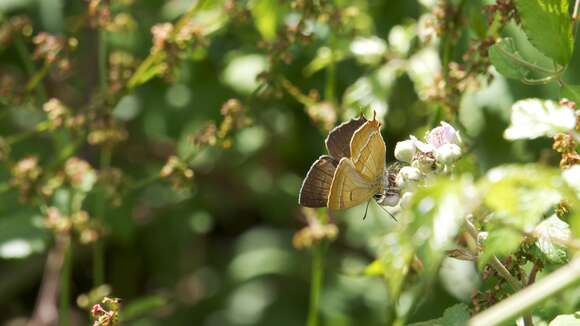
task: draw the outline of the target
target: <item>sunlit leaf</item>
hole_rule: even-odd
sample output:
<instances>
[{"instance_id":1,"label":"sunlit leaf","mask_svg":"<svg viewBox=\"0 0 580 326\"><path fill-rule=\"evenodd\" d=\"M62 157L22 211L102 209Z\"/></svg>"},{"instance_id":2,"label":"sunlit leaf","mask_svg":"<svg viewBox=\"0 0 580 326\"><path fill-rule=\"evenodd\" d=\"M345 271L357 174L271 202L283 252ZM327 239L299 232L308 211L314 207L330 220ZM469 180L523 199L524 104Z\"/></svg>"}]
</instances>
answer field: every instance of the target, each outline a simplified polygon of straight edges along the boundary
<instances>
[{"instance_id":1,"label":"sunlit leaf","mask_svg":"<svg viewBox=\"0 0 580 326\"><path fill-rule=\"evenodd\" d=\"M458 304L446 309L442 317L439 318L417 323L409 324L409 326L462 326L466 324L470 316L468 306L462 303Z\"/></svg>"},{"instance_id":2,"label":"sunlit leaf","mask_svg":"<svg viewBox=\"0 0 580 326\"><path fill-rule=\"evenodd\" d=\"M278 12L279 6L277 0L253 0L250 5L256 27L264 39L270 41L274 39L276 35L277 26L278 18Z\"/></svg>"},{"instance_id":3,"label":"sunlit leaf","mask_svg":"<svg viewBox=\"0 0 580 326\"><path fill-rule=\"evenodd\" d=\"M489 48L489 57L494 67L503 75L509 78L521 80L529 79L533 77L549 75L556 72L549 68L541 66L534 62L530 62L520 54L516 47L514 40L510 38L504 38Z\"/></svg>"},{"instance_id":4,"label":"sunlit leaf","mask_svg":"<svg viewBox=\"0 0 580 326\"><path fill-rule=\"evenodd\" d=\"M539 50L561 65L566 65L571 57L573 50L573 45L572 24L569 11L569 0L517 0L515 3L522 21L523 28L532 44Z\"/></svg>"}]
</instances>

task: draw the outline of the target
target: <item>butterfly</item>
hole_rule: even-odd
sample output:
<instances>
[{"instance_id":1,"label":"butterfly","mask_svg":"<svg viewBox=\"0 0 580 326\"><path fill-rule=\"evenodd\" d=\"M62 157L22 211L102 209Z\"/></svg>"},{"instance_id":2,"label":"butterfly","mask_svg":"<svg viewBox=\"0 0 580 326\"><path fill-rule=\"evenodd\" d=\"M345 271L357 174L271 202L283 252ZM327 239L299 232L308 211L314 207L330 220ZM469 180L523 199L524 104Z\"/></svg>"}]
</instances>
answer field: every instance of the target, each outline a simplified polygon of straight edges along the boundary
<instances>
[{"instance_id":1,"label":"butterfly","mask_svg":"<svg viewBox=\"0 0 580 326\"><path fill-rule=\"evenodd\" d=\"M367 120L362 114L357 118L346 122L332 129L325 141L328 154L322 156L312 164L302 184L299 195L299 205L307 207L325 207L336 210L350 208L368 201L373 197L380 205L393 206L399 201L400 191L394 180L400 167L396 164L386 167L386 146L380 132L380 123L376 118L376 112L371 120Z\"/></svg>"}]
</instances>

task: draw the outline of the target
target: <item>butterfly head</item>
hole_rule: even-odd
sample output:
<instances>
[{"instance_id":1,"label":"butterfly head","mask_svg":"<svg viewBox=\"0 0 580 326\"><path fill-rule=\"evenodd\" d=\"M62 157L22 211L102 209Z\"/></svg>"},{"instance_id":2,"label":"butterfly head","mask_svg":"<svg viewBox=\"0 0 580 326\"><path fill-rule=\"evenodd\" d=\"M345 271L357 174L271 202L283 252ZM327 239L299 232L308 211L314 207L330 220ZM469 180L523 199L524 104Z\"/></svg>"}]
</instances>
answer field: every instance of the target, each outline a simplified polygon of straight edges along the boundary
<instances>
[{"instance_id":1,"label":"butterfly head","mask_svg":"<svg viewBox=\"0 0 580 326\"><path fill-rule=\"evenodd\" d=\"M397 184L396 179L397 174L400 169L400 164L394 163L386 168L383 177L383 185L381 191L375 194L374 198L377 203L382 206L396 206L400 199L400 188Z\"/></svg>"}]
</instances>

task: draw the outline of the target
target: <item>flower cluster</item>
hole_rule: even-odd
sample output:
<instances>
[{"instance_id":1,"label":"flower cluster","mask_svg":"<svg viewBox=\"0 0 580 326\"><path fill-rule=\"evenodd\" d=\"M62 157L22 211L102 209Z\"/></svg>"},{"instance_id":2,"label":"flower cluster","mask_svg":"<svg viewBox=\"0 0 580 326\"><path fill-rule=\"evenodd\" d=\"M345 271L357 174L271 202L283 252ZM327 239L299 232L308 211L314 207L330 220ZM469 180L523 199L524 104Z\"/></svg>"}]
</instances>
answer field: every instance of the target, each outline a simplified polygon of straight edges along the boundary
<instances>
[{"instance_id":1,"label":"flower cluster","mask_svg":"<svg viewBox=\"0 0 580 326\"><path fill-rule=\"evenodd\" d=\"M85 117L82 115L73 115L70 109L65 106L61 101L55 98L52 98L43 105L43 110L47 113L48 121L48 130L54 130L62 127L74 129L77 129L83 126L85 122Z\"/></svg>"},{"instance_id":2,"label":"flower cluster","mask_svg":"<svg viewBox=\"0 0 580 326\"><path fill-rule=\"evenodd\" d=\"M401 205L405 206L412 195L412 189L414 184L426 176L432 173L448 172L451 166L459 159L462 154L461 144L462 142L458 131L454 129L451 125L443 121L441 125L428 132L424 142L411 135L410 139L398 142L395 148L395 158L404 163L409 164L400 169L396 179L397 185L402 189L407 191L401 195Z\"/></svg>"},{"instance_id":3,"label":"flower cluster","mask_svg":"<svg viewBox=\"0 0 580 326\"><path fill-rule=\"evenodd\" d=\"M169 180L174 189L188 189L191 187L192 181L194 174L193 170L182 160L176 156L170 156L166 163L162 168L160 172L161 177Z\"/></svg>"},{"instance_id":4,"label":"flower cluster","mask_svg":"<svg viewBox=\"0 0 580 326\"><path fill-rule=\"evenodd\" d=\"M220 146L224 148L229 148L231 145L230 133L234 130L238 130L244 128L252 123L251 119L246 115L244 107L240 101L236 99L230 99L224 103L220 110L223 117L223 119L218 128L213 121L208 122L205 126L196 133L190 137L190 142L200 148L207 146L214 146L219 143Z\"/></svg>"},{"instance_id":5,"label":"flower cluster","mask_svg":"<svg viewBox=\"0 0 580 326\"><path fill-rule=\"evenodd\" d=\"M310 208L301 208L307 220L307 225L296 233L293 238L293 246L298 249L310 248L324 240L332 241L338 236L338 229L336 225L332 224L323 224L316 215L315 210Z\"/></svg>"},{"instance_id":6,"label":"flower cluster","mask_svg":"<svg viewBox=\"0 0 580 326\"><path fill-rule=\"evenodd\" d=\"M14 16L6 22L0 26L0 48L8 45L13 39L15 37L23 36L28 37L32 35L33 29L31 20L25 16Z\"/></svg>"},{"instance_id":7,"label":"flower cluster","mask_svg":"<svg viewBox=\"0 0 580 326\"><path fill-rule=\"evenodd\" d=\"M119 316L121 305L121 300L118 298L105 297L100 304L95 304L91 310L91 314L94 320L93 326L110 326L118 324L119 320Z\"/></svg>"},{"instance_id":8,"label":"flower cluster","mask_svg":"<svg viewBox=\"0 0 580 326\"><path fill-rule=\"evenodd\" d=\"M34 156L29 156L15 163L11 170L12 177L10 182L11 186L18 188L20 195L20 199L23 201L29 200L42 173L42 170L38 163L38 158Z\"/></svg>"},{"instance_id":9,"label":"flower cluster","mask_svg":"<svg viewBox=\"0 0 580 326\"><path fill-rule=\"evenodd\" d=\"M43 222L45 228L56 234L76 234L81 244L87 244L94 243L99 237L101 233L99 227L89 218L89 214L83 210L74 213L69 216L64 215L58 208L52 206L47 208Z\"/></svg>"},{"instance_id":10,"label":"flower cluster","mask_svg":"<svg viewBox=\"0 0 580 326\"><path fill-rule=\"evenodd\" d=\"M56 64L60 73L65 73L70 71L70 61L68 57L68 52L75 49L78 44L78 40L74 38L66 38L62 36L50 34L45 32L41 32L34 36L33 42L36 46L34 53L34 58L37 60L42 61L46 64Z\"/></svg>"}]
</instances>

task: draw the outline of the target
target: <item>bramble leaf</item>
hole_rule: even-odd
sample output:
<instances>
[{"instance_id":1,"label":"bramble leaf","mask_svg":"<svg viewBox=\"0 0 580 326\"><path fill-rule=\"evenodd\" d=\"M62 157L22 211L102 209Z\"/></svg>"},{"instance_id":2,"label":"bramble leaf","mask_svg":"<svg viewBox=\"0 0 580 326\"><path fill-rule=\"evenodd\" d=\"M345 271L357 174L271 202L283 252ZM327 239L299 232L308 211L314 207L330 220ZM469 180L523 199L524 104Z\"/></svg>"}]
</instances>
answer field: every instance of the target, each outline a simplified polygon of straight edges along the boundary
<instances>
[{"instance_id":1,"label":"bramble leaf","mask_svg":"<svg viewBox=\"0 0 580 326\"><path fill-rule=\"evenodd\" d=\"M559 64L565 66L569 61L573 51L573 43L572 24L568 8L568 0L517 0L516 5L522 21L522 26L530 41L536 48Z\"/></svg>"},{"instance_id":2,"label":"bramble leaf","mask_svg":"<svg viewBox=\"0 0 580 326\"><path fill-rule=\"evenodd\" d=\"M465 325L469 318L470 317L467 305L460 303L462 304L457 304L446 309L442 317L422 322L410 324L409 326L458 326Z\"/></svg>"}]
</instances>

